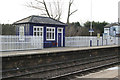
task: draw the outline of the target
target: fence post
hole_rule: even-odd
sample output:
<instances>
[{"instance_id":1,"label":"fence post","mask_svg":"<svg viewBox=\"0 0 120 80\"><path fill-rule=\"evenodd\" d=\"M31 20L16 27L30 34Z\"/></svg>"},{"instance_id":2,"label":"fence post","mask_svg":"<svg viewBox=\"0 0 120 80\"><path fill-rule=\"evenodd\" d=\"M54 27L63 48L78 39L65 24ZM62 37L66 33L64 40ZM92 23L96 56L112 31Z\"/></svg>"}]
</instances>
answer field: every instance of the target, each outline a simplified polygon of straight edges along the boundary
<instances>
[{"instance_id":1,"label":"fence post","mask_svg":"<svg viewBox=\"0 0 120 80\"><path fill-rule=\"evenodd\" d=\"M90 40L90 47L92 47L92 40Z\"/></svg>"},{"instance_id":2,"label":"fence post","mask_svg":"<svg viewBox=\"0 0 120 80\"><path fill-rule=\"evenodd\" d=\"M102 36L102 47L103 45L103 34Z\"/></svg>"},{"instance_id":3,"label":"fence post","mask_svg":"<svg viewBox=\"0 0 120 80\"><path fill-rule=\"evenodd\" d=\"M99 40L97 40L97 46L99 46Z\"/></svg>"}]
</instances>

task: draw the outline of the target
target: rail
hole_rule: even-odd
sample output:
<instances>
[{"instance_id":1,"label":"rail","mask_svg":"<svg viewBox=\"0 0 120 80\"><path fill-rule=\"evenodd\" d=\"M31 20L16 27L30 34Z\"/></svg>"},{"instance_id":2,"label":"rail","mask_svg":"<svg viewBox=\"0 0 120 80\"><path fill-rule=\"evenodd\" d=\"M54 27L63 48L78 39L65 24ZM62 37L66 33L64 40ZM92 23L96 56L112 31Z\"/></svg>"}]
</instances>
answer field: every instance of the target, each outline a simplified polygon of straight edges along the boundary
<instances>
[{"instance_id":1,"label":"rail","mask_svg":"<svg viewBox=\"0 0 120 80\"><path fill-rule=\"evenodd\" d=\"M19 71L16 73L21 72L21 74L14 74L17 72L13 72L17 70L15 70L14 69L11 75L12 76L7 76L7 71L3 71L3 73L5 73L3 77L4 78L18 77L27 75L41 73L48 72L56 70L59 71L57 70L65 69L77 66L86 65L91 63L95 63L105 61L115 59L119 57L117 56L113 55L115 56L111 55L111 57L109 54L109 58L107 54L107 56L103 56L99 57L99 60L98 57L91 59L93 58L89 59L89 62L86 57L86 61L85 59L82 59L80 62L80 59L75 61L74 59L73 61L66 63L68 62L64 63L58 63L54 64L56 63L49 65L47 65L43 67L38 67L34 68L36 67L32 68L34 69L30 68L27 70L27 69L25 70L29 72L28 73L24 73L23 69L19 69L16 71Z\"/></svg>"}]
</instances>

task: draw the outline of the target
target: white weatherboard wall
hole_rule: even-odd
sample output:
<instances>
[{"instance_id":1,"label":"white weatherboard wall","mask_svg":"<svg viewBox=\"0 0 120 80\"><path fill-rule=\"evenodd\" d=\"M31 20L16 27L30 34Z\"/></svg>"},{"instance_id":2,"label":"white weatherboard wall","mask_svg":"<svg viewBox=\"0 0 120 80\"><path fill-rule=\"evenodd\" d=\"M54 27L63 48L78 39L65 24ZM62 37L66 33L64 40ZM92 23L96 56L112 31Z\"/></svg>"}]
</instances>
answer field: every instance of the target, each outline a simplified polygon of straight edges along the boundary
<instances>
[{"instance_id":1,"label":"white weatherboard wall","mask_svg":"<svg viewBox=\"0 0 120 80\"><path fill-rule=\"evenodd\" d=\"M37 49L43 49L43 41L42 37L32 36L0 36L1 43L0 41L0 43L2 47L0 50L1 51L9 51L18 50L22 50Z\"/></svg>"},{"instance_id":2,"label":"white weatherboard wall","mask_svg":"<svg viewBox=\"0 0 120 80\"><path fill-rule=\"evenodd\" d=\"M78 36L74 37L66 37L65 40L65 46L68 47L86 47L90 46L90 39L92 42L92 46L97 46L110 45L117 45L118 43L118 37L112 37L108 36L107 39L103 39L101 36L100 38L87 36ZM97 39L99 41L97 44Z\"/></svg>"}]
</instances>

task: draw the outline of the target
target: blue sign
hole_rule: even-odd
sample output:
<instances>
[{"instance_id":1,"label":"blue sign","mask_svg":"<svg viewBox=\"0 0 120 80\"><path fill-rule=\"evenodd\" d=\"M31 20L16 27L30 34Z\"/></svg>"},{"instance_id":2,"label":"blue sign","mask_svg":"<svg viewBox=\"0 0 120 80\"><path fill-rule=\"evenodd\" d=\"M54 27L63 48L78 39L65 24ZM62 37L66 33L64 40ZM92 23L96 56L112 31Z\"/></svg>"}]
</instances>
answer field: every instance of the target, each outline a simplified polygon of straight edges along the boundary
<instances>
[{"instance_id":1,"label":"blue sign","mask_svg":"<svg viewBox=\"0 0 120 80\"><path fill-rule=\"evenodd\" d=\"M94 32L94 30L92 29L90 29L89 32Z\"/></svg>"}]
</instances>

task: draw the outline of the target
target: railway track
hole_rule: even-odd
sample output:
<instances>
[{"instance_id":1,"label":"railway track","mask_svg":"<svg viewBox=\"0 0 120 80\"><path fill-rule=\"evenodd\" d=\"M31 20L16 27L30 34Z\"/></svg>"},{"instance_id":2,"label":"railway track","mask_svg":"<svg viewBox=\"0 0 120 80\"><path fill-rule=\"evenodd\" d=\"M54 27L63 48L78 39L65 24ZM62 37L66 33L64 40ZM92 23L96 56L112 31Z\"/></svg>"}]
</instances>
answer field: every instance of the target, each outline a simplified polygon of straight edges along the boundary
<instances>
[{"instance_id":1,"label":"railway track","mask_svg":"<svg viewBox=\"0 0 120 80\"><path fill-rule=\"evenodd\" d=\"M104 66L113 64L118 63L119 63L118 60L118 55L113 55L113 54L111 55L98 56L94 57L86 58L73 60L61 62L57 62L49 64L43 65L35 66L24 68L13 69L5 70L2 71L3 77L3 79L16 78L34 78L49 79L54 79L62 76L66 76L68 75L77 73L92 69L97 68Z\"/></svg>"},{"instance_id":2,"label":"railway track","mask_svg":"<svg viewBox=\"0 0 120 80\"><path fill-rule=\"evenodd\" d=\"M74 79L72 80L76 79L76 76L80 76L78 77L86 75L90 73L94 73L100 71L100 70L104 70L112 67L120 65L120 62L119 61L115 62L117 61L110 63L96 66L94 67L87 68L85 69L72 72L61 75L57 76L51 78L50 80L69 80ZM116 78L117 78L117 77L116 76Z\"/></svg>"}]
</instances>

